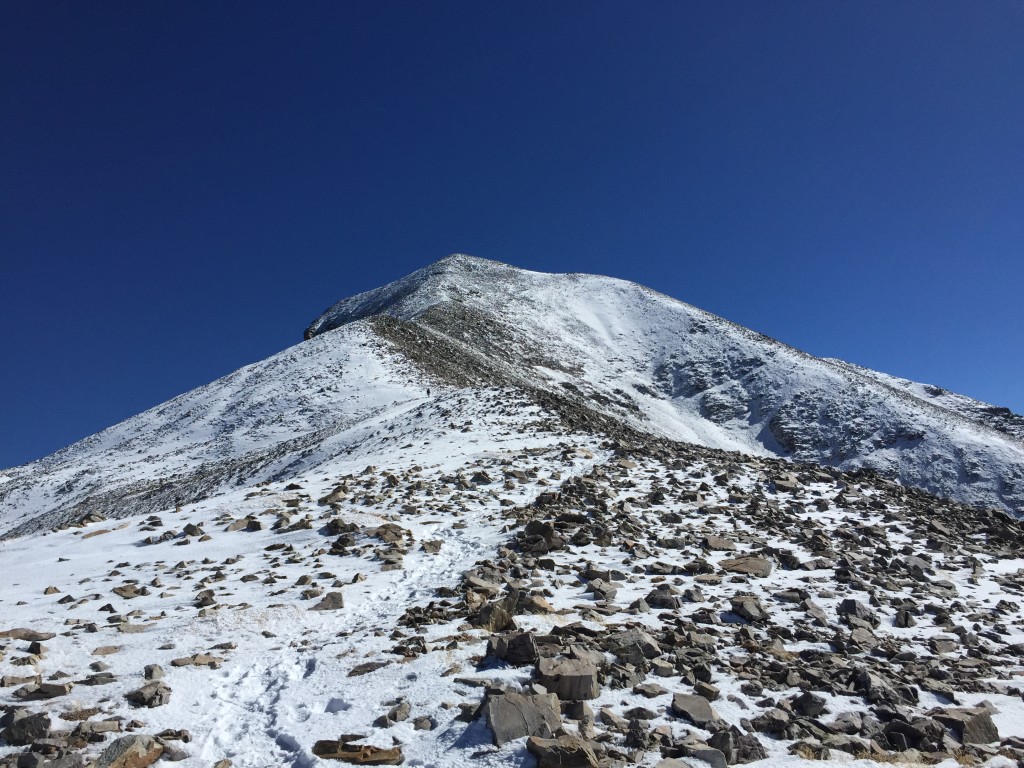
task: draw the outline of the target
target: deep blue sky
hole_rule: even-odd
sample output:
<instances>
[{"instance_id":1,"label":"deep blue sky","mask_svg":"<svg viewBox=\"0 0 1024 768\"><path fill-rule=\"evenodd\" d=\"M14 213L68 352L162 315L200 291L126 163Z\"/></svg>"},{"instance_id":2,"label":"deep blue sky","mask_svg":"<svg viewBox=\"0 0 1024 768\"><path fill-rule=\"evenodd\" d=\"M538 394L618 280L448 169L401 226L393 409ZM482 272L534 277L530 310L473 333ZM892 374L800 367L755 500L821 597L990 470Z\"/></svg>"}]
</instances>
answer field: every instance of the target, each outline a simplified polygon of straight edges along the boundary
<instances>
[{"instance_id":1,"label":"deep blue sky","mask_svg":"<svg viewBox=\"0 0 1024 768\"><path fill-rule=\"evenodd\" d=\"M545 271L598 272L635 280L811 352L933 383L1024 412L1024 4L1002 0L951 2L478 2L49 2L0 0L0 467L28 461L298 341L307 322L338 298L385 283L456 250Z\"/></svg>"}]
</instances>

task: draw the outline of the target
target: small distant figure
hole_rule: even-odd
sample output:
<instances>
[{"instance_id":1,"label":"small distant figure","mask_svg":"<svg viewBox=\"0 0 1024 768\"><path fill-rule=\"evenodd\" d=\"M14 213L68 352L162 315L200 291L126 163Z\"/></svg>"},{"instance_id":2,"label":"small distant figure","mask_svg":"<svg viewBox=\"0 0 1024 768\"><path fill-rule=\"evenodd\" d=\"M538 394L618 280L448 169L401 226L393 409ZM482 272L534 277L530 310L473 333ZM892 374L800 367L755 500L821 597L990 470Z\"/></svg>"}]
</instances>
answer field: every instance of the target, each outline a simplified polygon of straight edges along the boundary
<instances>
[{"instance_id":1,"label":"small distant figure","mask_svg":"<svg viewBox=\"0 0 1024 768\"><path fill-rule=\"evenodd\" d=\"M431 397L431 390L429 387L427 390L427 396L430 397Z\"/></svg>"}]
</instances>

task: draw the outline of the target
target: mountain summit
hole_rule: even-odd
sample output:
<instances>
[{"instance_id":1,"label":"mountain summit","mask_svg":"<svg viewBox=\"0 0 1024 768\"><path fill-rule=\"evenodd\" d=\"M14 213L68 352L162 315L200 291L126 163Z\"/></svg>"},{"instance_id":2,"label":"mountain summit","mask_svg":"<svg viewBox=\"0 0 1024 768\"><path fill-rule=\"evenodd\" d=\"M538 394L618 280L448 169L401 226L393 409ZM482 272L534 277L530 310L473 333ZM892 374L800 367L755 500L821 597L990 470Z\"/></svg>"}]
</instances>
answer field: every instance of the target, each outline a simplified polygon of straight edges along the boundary
<instances>
[{"instance_id":1,"label":"mountain summit","mask_svg":"<svg viewBox=\"0 0 1024 768\"><path fill-rule=\"evenodd\" d=\"M804 353L644 287L603 276L543 274L459 255L334 305L310 325L304 341L35 462L0 473L0 766L148 766L158 759L190 768L349 764L497 768L510 765L668 768L700 761L714 767L844 766L837 752L900 764L1024 764L1024 703L1018 677L1024 653L1024 524L1021 513L1022 419L959 395Z\"/></svg>"}]
</instances>

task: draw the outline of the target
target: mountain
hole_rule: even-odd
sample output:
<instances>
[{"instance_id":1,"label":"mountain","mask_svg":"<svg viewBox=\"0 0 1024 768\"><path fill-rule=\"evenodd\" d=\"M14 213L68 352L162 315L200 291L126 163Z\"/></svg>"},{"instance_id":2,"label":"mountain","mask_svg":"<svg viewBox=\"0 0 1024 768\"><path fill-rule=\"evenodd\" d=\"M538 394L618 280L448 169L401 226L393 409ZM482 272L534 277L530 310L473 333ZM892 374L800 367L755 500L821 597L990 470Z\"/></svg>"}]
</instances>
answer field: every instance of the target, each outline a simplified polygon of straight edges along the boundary
<instances>
[{"instance_id":1,"label":"mountain","mask_svg":"<svg viewBox=\"0 0 1024 768\"><path fill-rule=\"evenodd\" d=\"M307 328L304 343L172 400L39 461L0 475L1 532L19 533L56 525L94 512L115 516L155 512L179 502L205 497L237 484L271 479L327 461L358 444L372 426L397 419L425 395L430 382L510 387L565 403L638 431L705 446L846 469L871 468L904 484L971 505L996 507L1018 514L1024 509L1024 417L973 400L834 360L819 359L639 285L601 276L544 274L456 254L382 288L340 301Z\"/></svg>"},{"instance_id":2,"label":"mountain","mask_svg":"<svg viewBox=\"0 0 1024 768\"><path fill-rule=\"evenodd\" d=\"M176 760L185 768L325 764L658 766L751 764L767 768L814 758L836 768L850 756L949 765L1024 760L1024 691L1018 680L1024 652L1021 416L952 393L805 353L638 285L593 275L547 275L457 254L382 288L343 300L314 320L298 345L152 409L38 461L0 473L0 766L115 767Z\"/></svg>"}]
</instances>

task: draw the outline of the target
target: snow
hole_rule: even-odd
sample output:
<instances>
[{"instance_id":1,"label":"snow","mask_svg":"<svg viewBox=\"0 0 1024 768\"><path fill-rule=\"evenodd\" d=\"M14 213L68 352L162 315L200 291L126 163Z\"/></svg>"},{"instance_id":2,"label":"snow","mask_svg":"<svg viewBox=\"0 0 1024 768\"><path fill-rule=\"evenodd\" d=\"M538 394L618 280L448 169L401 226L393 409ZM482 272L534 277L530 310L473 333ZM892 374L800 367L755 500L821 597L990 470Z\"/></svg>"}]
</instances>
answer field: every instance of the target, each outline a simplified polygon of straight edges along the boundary
<instances>
[{"instance_id":1,"label":"snow","mask_svg":"<svg viewBox=\"0 0 1024 768\"><path fill-rule=\"evenodd\" d=\"M577 391L582 401L641 431L753 456L777 455L849 468L868 466L965 501L1019 509L1024 482L1024 445L978 417L985 405L836 361L819 360L648 289L608 277L536 273L457 255L380 289L338 303L311 325L309 340L118 424L51 456L0 476L0 630L20 626L58 633L34 666L15 665L25 645L11 642L0 658L0 674L84 677L91 663L102 660L118 680L104 686L76 685L69 697L31 705L58 714L82 707L144 722L143 732L188 728L186 768L229 758L235 766L319 765L310 749L315 741L353 732L382 747L400 742L410 766L532 765L521 740L497 749L482 721L461 722L457 705L480 702L480 682L528 680L529 670L479 665L486 633L455 620L411 628L401 623L408 610L442 601L437 590L456 587L464 571L509 544L509 511L612 460L612 447L598 435L571 431L525 393L509 386L458 388L429 379L377 335L366 317L378 313L427 322L430 310L454 304L493 315L514 339L501 362L522 379L553 392ZM668 502L638 511L648 529L665 535L712 524L730 503L710 464L689 466L714 488L702 503ZM985 561L980 578L956 555L936 558L936 573L986 610L1007 595L993 578L1024 568L1024 558ZM552 614L516 617L522 626L542 632L585 615L595 628L609 625L591 612L582 581L570 575L550 585ZM847 525L880 525L894 548L915 543L884 515L830 506L824 512L807 505L800 514L834 532ZM344 555L332 554L319 502L341 484L347 488L336 517L360 527L359 544ZM409 531L414 542L398 570L385 570L364 532L389 521ZM166 707L128 709L123 695L142 684L145 664L162 664L173 695ZM967 703L992 702L1001 734L1024 734L1024 705L1018 696L963 696ZM554 557L570 572L583 559L607 569L623 567L623 552L591 543ZM754 705L735 679L721 678L720 716L737 725ZM824 572L777 570L755 586L765 597L827 577ZM667 703L608 687L594 707L645 704L661 711L652 725L682 726L664 713ZM310 611L303 581L345 595L340 611ZM650 491L665 467L643 465L627 475L636 498ZM400 697L411 703L413 717L386 729L371 725ZM764 487L764 480L738 456L731 483L747 493ZM940 628L886 629L921 653ZM771 755L754 768L795 765L786 742L765 740ZM224 657L219 668L171 666L170 660L200 652ZM651 587L638 576L624 582L618 602L628 605ZM432 651L406 659L393 649L418 633ZM286 508L311 525L282 533L270 528ZM122 600L110 590L133 580L150 594ZM214 588L219 607L197 610L195 594ZM226 532L228 522L252 516L263 529ZM733 586L704 587L712 605L723 605ZM832 713L864 707L848 697L829 697ZM386 666L355 678L348 673L367 660L386 660ZM719 533L761 535L753 524L731 523ZM809 490L822 499L835 497L836 485L823 480ZM1006 620L1012 642L1024 642L1020 615ZM479 469L492 474L494 484L458 484ZM502 482L510 469L535 470L530 480ZM110 519L68 527L96 510ZM181 535L189 523L199 525L209 538ZM819 601L830 614L847 593ZM0 688L0 704L14 704L13 688ZM868 766L870 761L832 760L822 765ZM94 648L119 645L117 653L94 657ZM774 621L787 628L793 619L781 608ZM426 716L435 727L418 731L414 721ZM685 517L680 526L665 522L670 511ZM436 555L421 548L425 541L441 542ZM651 768L659 757L648 752L641 765ZM792 652L828 644L790 644ZM639 570L654 557L628 560ZM715 565L730 554L704 554ZM171 530L167 541L143 542ZM661 682L682 691L676 678ZM790 546L768 537L766 546Z\"/></svg>"}]
</instances>

